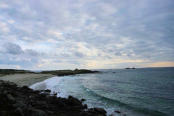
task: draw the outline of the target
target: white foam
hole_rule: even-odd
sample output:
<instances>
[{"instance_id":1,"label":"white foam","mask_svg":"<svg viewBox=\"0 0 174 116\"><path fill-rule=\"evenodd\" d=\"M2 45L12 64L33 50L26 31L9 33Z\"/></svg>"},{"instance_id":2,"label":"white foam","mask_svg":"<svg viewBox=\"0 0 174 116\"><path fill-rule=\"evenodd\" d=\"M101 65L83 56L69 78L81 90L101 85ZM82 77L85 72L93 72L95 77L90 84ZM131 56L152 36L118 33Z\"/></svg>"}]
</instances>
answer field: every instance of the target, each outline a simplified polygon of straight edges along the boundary
<instances>
[{"instance_id":1,"label":"white foam","mask_svg":"<svg viewBox=\"0 0 174 116\"><path fill-rule=\"evenodd\" d=\"M61 91L62 88L59 88L59 85L62 83L60 83L63 79L64 78L66 77L60 77L56 76L45 80L41 82L36 83L30 86L30 88L34 89L35 90L44 90L48 89L51 90L51 93L58 93L57 96L61 97L65 97L66 95L66 93Z\"/></svg>"}]
</instances>

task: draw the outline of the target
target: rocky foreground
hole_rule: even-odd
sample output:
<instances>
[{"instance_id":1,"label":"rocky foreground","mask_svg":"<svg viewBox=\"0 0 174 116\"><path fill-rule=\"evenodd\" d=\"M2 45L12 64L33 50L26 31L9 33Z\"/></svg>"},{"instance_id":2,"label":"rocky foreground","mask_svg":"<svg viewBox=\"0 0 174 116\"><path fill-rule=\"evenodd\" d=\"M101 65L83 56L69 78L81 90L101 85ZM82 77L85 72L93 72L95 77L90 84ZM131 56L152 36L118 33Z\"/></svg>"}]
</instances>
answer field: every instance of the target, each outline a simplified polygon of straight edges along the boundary
<instances>
[{"instance_id":1,"label":"rocky foreground","mask_svg":"<svg viewBox=\"0 0 174 116\"><path fill-rule=\"evenodd\" d=\"M82 104L83 100L79 100L71 96L67 97L69 98L64 98L56 97L56 95L52 95L50 94L50 90L40 91L36 91L29 88L27 86L19 87L14 83L0 80L0 116L106 116L106 112L104 109L100 108L88 108L86 104Z\"/></svg>"}]
</instances>

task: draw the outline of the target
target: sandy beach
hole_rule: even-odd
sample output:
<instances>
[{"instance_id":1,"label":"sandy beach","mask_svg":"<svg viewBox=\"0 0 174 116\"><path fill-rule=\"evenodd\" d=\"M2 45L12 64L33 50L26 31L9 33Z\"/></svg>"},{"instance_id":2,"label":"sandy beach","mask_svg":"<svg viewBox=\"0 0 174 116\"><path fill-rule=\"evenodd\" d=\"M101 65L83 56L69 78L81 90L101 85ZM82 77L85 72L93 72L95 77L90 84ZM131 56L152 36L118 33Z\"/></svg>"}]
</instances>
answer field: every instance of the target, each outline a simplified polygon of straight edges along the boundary
<instances>
[{"instance_id":1,"label":"sandy beach","mask_svg":"<svg viewBox=\"0 0 174 116\"><path fill-rule=\"evenodd\" d=\"M33 74L27 73L25 74L14 74L4 75L0 75L0 80L8 81L16 83L18 86L25 86L23 85L29 86L33 84L44 80L55 76L56 75L48 74Z\"/></svg>"}]
</instances>

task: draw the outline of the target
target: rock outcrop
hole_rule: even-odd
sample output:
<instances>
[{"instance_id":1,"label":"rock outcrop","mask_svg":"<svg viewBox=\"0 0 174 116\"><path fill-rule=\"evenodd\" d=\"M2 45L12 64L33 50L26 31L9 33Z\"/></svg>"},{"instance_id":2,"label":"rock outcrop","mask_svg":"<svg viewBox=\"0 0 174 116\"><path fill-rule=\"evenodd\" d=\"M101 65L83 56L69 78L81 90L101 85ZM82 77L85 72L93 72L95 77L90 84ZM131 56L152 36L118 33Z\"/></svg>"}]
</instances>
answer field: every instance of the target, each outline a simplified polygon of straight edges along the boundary
<instances>
[{"instance_id":1,"label":"rock outcrop","mask_svg":"<svg viewBox=\"0 0 174 116\"><path fill-rule=\"evenodd\" d=\"M19 87L15 84L10 82L0 81L0 116L106 116L106 112L104 109L100 108L88 108L87 105L82 103L85 100L79 100L71 96L67 98L56 97L55 95L50 95L50 90L40 91L36 91L29 88L27 86Z\"/></svg>"}]
</instances>

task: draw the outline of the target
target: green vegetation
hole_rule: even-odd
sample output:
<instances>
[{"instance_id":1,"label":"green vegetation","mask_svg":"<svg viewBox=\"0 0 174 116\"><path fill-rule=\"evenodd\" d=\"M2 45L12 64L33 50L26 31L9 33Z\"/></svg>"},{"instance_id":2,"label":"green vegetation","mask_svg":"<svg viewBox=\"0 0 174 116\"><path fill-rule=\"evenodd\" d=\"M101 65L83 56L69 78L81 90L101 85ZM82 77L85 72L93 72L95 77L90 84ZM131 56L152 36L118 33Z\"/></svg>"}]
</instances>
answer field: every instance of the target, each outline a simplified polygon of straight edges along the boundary
<instances>
[{"instance_id":1,"label":"green vegetation","mask_svg":"<svg viewBox=\"0 0 174 116\"><path fill-rule=\"evenodd\" d=\"M14 74L19 73L19 74L30 73L34 73L34 72L26 70L22 70L10 69L0 69L0 75Z\"/></svg>"},{"instance_id":2,"label":"green vegetation","mask_svg":"<svg viewBox=\"0 0 174 116\"><path fill-rule=\"evenodd\" d=\"M93 71L85 69L77 69L73 70L60 70L46 71L39 72L42 74L51 74L61 76L72 75L77 74L81 74L92 73L96 73L99 71Z\"/></svg>"},{"instance_id":3,"label":"green vegetation","mask_svg":"<svg viewBox=\"0 0 174 116\"><path fill-rule=\"evenodd\" d=\"M9 69L0 69L0 75L15 74L21 74L28 73L43 74L51 74L59 76L64 76L68 75L81 74L92 73L96 73L99 71L93 71L85 69L81 69L69 70L55 70L47 71L35 72L27 70L23 70Z\"/></svg>"}]
</instances>

